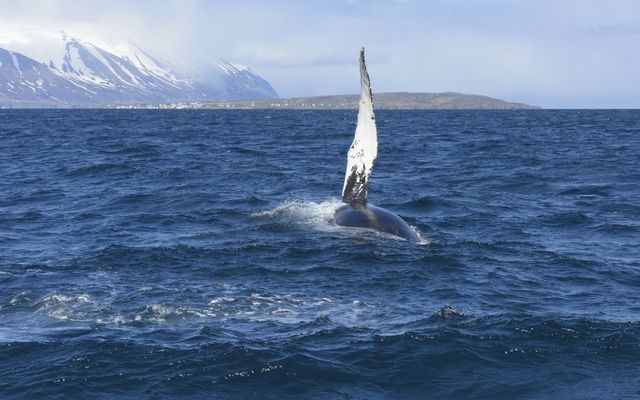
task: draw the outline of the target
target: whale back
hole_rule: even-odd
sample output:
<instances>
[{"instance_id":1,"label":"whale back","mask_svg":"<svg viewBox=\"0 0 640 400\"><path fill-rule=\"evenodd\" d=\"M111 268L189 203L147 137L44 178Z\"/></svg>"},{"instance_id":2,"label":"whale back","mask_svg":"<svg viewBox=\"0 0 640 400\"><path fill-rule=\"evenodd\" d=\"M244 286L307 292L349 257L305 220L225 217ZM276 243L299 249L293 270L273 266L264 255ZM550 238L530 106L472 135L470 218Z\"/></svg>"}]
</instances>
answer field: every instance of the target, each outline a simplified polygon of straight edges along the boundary
<instances>
[{"instance_id":1,"label":"whale back","mask_svg":"<svg viewBox=\"0 0 640 400\"><path fill-rule=\"evenodd\" d=\"M371 229L400 237L412 242L420 242L419 237L404 220L397 215L385 209L371 205L364 207L353 207L349 205L343 205L337 209L334 215L335 223L341 226L346 226Z\"/></svg>"},{"instance_id":2,"label":"whale back","mask_svg":"<svg viewBox=\"0 0 640 400\"><path fill-rule=\"evenodd\" d=\"M367 203L367 186L377 155L377 132L373 107L373 101L369 77L366 66L364 54L364 47L360 53L360 67L361 95L359 103L358 120L354 138L348 153L347 165L342 194L342 201L356 207L365 207Z\"/></svg>"}]
</instances>

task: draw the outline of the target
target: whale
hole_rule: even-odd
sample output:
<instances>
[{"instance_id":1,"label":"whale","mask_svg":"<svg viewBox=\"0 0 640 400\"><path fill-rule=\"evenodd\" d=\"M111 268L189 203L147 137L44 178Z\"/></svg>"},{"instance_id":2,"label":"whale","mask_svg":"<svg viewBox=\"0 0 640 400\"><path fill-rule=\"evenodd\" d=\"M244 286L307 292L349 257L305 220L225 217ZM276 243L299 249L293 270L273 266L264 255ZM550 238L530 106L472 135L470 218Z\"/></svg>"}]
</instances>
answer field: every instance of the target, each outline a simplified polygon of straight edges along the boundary
<instances>
[{"instance_id":1,"label":"whale","mask_svg":"<svg viewBox=\"0 0 640 400\"><path fill-rule=\"evenodd\" d=\"M419 238L415 231L400 217L394 213L383 208L368 204L367 197L368 181L377 157L377 131L370 80L366 65L364 47L360 51L359 61L361 90L358 111L357 123L354 138L347 155L347 164L342 193L342 205L335 210L334 221L338 226L365 228L393 235L414 242L420 242Z\"/></svg>"}]
</instances>

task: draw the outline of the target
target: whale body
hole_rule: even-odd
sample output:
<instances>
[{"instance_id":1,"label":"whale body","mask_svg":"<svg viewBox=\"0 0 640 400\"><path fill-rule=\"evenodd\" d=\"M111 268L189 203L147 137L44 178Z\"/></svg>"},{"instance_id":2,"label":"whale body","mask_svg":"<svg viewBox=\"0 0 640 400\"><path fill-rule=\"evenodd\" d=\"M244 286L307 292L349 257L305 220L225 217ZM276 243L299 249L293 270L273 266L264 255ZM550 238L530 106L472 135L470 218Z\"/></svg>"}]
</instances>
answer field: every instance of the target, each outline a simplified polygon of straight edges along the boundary
<instances>
[{"instance_id":1,"label":"whale body","mask_svg":"<svg viewBox=\"0 0 640 400\"><path fill-rule=\"evenodd\" d=\"M360 52L360 66L361 96L359 104L358 121L353 142L348 153L347 165L342 193L342 200L345 204L336 209L334 216L334 220L337 225L350 227L367 228L397 236L418 243L419 238L409 225L397 215L390 211L367 203L367 194L368 180L371 174L377 155L377 131L373 106L373 98L364 55L364 47Z\"/></svg>"},{"instance_id":2,"label":"whale body","mask_svg":"<svg viewBox=\"0 0 640 400\"><path fill-rule=\"evenodd\" d=\"M397 236L413 242L419 242L420 240L416 233L410 228L408 224L397 215L392 212L385 209L371 205L364 207L355 207L345 204L335 211L334 219L337 225L352 227L367 228Z\"/></svg>"}]
</instances>

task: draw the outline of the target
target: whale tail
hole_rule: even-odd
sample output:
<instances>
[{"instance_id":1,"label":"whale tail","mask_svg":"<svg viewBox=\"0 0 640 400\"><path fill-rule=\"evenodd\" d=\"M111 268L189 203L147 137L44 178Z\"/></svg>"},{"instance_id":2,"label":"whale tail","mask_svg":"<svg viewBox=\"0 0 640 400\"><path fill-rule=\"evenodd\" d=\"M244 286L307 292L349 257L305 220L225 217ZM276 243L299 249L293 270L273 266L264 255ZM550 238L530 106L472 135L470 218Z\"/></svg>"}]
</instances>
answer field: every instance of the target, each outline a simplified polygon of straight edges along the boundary
<instances>
[{"instance_id":1,"label":"whale tail","mask_svg":"<svg viewBox=\"0 0 640 400\"><path fill-rule=\"evenodd\" d=\"M358 121L353 142L349 150L345 178L342 193L342 202L357 207L365 207L367 203L367 186L377 155L377 132L373 107L373 99L370 85L370 81L366 66L364 54L364 47L360 52L360 65L361 95L359 103Z\"/></svg>"}]
</instances>

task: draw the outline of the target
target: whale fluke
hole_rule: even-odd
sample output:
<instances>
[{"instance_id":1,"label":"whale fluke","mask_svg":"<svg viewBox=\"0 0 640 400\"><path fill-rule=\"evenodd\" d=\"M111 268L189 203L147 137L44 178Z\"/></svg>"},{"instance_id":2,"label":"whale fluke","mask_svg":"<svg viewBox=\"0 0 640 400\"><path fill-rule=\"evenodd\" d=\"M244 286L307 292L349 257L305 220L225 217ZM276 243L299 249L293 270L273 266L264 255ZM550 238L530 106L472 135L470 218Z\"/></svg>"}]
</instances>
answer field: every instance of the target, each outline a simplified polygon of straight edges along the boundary
<instances>
[{"instance_id":1,"label":"whale fluke","mask_svg":"<svg viewBox=\"0 0 640 400\"><path fill-rule=\"evenodd\" d=\"M373 100L369 77L366 66L364 52L364 48L361 48L359 62L360 66L361 96L359 104L358 120L354 139L348 152L348 160L342 194L342 201L354 207L367 206L367 186L377 155L377 132L373 107Z\"/></svg>"},{"instance_id":2,"label":"whale fluke","mask_svg":"<svg viewBox=\"0 0 640 400\"><path fill-rule=\"evenodd\" d=\"M354 139L348 152L347 166L342 194L342 201L346 204L336 209L334 215L334 220L337 225L370 229L391 234L413 242L419 242L420 238L402 218L390 211L367 203L367 186L377 155L377 134L370 81L365 62L364 47L360 52L360 66L361 96L359 104L358 120Z\"/></svg>"}]
</instances>

